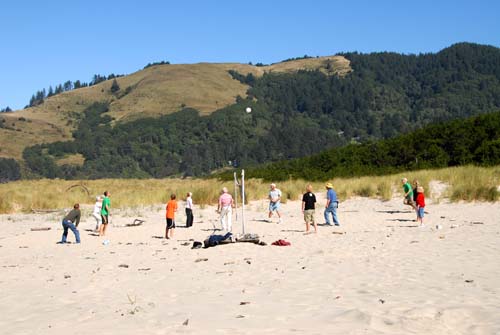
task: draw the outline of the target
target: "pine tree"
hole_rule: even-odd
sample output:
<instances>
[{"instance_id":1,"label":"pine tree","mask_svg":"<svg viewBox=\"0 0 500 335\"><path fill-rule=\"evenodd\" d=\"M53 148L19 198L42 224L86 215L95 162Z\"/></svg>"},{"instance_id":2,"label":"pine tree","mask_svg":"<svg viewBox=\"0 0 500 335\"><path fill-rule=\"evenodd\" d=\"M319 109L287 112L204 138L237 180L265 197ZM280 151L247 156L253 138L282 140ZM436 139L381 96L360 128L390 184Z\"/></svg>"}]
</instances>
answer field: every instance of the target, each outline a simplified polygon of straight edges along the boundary
<instances>
[{"instance_id":1,"label":"pine tree","mask_svg":"<svg viewBox=\"0 0 500 335\"><path fill-rule=\"evenodd\" d=\"M113 80L113 81L110 89L112 93L115 93L120 90L120 88L119 84L118 84L116 79Z\"/></svg>"},{"instance_id":2,"label":"pine tree","mask_svg":"<svg viewBox=\"0 0 500 335\"><path fill-rule=\"evenodd\" d=\"M69 91L73 89L73 85L71 81L69 81L69 80L65 82L64 85L64 91Z\"/></svg>"}]
</instances>

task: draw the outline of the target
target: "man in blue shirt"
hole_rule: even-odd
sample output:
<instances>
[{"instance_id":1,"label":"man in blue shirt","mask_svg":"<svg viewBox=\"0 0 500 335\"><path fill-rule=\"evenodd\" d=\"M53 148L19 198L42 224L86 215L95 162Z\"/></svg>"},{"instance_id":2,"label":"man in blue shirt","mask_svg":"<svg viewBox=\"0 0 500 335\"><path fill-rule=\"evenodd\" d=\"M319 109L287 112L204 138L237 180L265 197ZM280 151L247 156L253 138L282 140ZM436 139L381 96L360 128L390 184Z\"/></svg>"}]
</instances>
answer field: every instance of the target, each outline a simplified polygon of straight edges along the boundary
<instances>
[{"instance_id":1,"label":"man in blue shirt","mask_svg":"<svg viewBox=\"0 0 500 335\"><path fill-rule=\"evenodd\" d=\"M330 183L325 184L327 191L327 200L325 208L324 215L326 222L327 225L331 225L329 214L331 213L333 217L333 221L336 227L340 225L338 219L337 214L338 202L336 193L333 189L333 185Z\"/></svg>"}]
</instances>

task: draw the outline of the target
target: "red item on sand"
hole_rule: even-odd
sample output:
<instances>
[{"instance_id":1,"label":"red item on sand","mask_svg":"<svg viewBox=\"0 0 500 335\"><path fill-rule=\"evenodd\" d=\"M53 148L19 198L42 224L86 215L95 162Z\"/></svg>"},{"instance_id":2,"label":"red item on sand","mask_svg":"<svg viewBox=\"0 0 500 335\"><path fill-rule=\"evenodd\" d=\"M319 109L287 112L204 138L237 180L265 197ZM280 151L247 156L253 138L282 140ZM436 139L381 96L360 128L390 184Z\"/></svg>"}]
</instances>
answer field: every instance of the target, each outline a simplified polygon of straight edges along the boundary
<instances>
[{"instance_id":1,"label":"red item on sand","mask_svg":"<svg viewBox=\"0 0 500 335\"><path fill-rule=\"evenodd\" d=\"M281 246L290 246L291 244L291 243L285 240L281 239L278 240L272 243L272 245Z\"/></svg>"}]
</instances>

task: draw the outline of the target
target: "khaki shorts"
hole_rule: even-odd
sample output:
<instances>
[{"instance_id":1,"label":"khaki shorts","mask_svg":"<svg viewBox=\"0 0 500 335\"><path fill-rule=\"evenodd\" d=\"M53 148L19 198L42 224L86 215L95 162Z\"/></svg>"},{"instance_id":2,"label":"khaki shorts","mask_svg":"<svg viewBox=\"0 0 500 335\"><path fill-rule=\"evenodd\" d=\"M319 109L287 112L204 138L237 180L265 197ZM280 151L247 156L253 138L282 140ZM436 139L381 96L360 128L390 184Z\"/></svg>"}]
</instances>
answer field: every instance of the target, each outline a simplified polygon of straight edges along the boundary
<instances>
[{"instance_id":1,"label":"khaki shorts","mask_svg":"<svg viewBox=\"0 0 500 335\"><path fill-rule=\"evenodd\" d=\"M311 210L305 210L304 213L304 220L305 222L314 223L315 221L314 217L315 211L314 209L309 209Z\"/></svg>"}]
</instances>

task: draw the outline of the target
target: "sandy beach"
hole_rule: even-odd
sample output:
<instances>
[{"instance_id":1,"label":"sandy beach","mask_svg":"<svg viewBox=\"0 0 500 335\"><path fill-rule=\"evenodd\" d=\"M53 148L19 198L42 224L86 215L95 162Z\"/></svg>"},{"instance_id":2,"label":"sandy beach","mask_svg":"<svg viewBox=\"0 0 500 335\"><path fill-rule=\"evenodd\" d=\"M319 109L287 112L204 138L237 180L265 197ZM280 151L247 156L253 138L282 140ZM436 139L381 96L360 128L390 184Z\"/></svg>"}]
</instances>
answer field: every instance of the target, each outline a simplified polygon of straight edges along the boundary
<instances>
[{"instance_id":1,"label":"sandy beach","mask_svg":"<svg viewBox=\"0 0 500 335\"><path fill-rule=\"evenodd\" d=\"M500 334L500 205L496 203L427 203L426 228L417 227L414 215L399 197L386 202L364 198L356 198L341 203L339 210L340 227L320 226L318 234L305 235L299 200L282 204L283 224L264 222L268 202L264 200L249 203L246 213L246 233L257 233L268 245L264 246L248 243L236 243L205 249L190 249L194 241L202 241L220 227L214 206L194 209L195 225L187 230L184 226L184 209L181 200L174 240L163 240L165 222L164 205L145 208L114 211L107 238L108 245L91 231L95 224L88 207L84 207L84 216L79 227L82 237L82 244L56 244L61 238L63 213L0 215L0 329L3 334L372 334ZM323 223L324 194L318 192L317 222ZM271 246L272 241L284 238L292 244L285 247ZM122 227L137 218L145 220L143 225L136 227ZM241 233L241 211L234 225L233 233ZM43 231L30 230L45 227L52 229ZM71 231L68 240L75 242Z\"/></svg>"}]
</instances>

